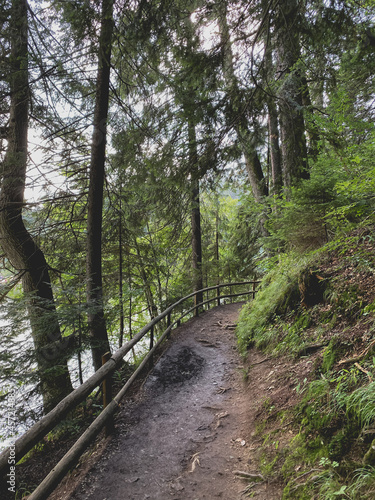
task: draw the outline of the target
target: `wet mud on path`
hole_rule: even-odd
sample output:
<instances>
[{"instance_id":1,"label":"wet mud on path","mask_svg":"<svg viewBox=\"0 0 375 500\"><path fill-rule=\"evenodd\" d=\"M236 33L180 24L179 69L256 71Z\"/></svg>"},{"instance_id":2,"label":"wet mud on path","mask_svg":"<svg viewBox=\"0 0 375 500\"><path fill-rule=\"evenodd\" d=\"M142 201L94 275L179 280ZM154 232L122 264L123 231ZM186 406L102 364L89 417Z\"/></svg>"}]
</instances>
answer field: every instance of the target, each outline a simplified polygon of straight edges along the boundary
<instances>
[{"instance_id":1,"label":"wet mud on path","mask_svg":"<svg viewBox=\"0 0 375 500\"><path fill-rule=\"evenodd\" d=\"M169 346L145 382L138 397L130 401L123 402L116 418L116 431L98 460L84 477L79 478L80 482L73 492L68 480L53 499L88 500L167 500L188 500L221 498L227 500L244 498L243 493L246 484L238 475L238 471L249 471L249 451L253 424L249 420L248 412L251 396L247 391L244 382L242 361L236 349L236 341L233 326L238 320L239 303L213 308L198 318L193 318L176 330L168 342ZM258 491L257 497L266 499L279 498L270 491ZM74 471L69 480L74 483Z\"/></svg>"}]
</instances>

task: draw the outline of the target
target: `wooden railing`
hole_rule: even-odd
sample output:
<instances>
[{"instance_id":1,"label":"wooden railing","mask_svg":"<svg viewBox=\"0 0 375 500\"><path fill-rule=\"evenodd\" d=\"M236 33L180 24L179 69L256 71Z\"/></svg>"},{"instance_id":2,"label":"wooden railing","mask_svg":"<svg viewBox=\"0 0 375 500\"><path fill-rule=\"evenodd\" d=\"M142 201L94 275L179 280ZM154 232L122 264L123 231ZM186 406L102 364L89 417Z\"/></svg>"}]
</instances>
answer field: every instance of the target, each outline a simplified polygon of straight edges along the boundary
<instances>
[{"instance_id":1,"label":"wooden railing","mask_svg":"<svg viewBox=\"0 0 375 500\"><path fill-rule=\"evenodd\" d=\"M103 383L103 395L104 403L102 411L75 443L70 450L51 471L41 483L28 498L28 500L45 500L56 487L69 470L73 467L86 449L94 440L105 426L109 432L113 427L113 417L121 400L144 368L151 362L155 351L170 334L173 328L179 325L184 317L190 314L198 315L200 310L214 301L220 306L222 300L227 299L233 300L249 295L255 297L257 281L245 281L212 286L192 293L174 303L151 321L130 340L109 357L105 359L103 366L81 385L65 398L52 410L37 422L10 447L0 454L0 476L5 476L8 472L9 464L19 460L37 444L71 411L87 398L97 386ZM150 349L138 367L115 397L111 398L111 376L120 365L125 356L148 332L150 336ZM166 328L155 343L154 334L155 326L166 317ZM180 306L191 298L195 299L193 306L179 311ZM242 290L232 294L233 288L251 285L251 289ZM197 294L205 294L207 298L202 302L196 303ZM177 319L172 319L173 311L177 315Z\"/></svg>"}]
</instances>

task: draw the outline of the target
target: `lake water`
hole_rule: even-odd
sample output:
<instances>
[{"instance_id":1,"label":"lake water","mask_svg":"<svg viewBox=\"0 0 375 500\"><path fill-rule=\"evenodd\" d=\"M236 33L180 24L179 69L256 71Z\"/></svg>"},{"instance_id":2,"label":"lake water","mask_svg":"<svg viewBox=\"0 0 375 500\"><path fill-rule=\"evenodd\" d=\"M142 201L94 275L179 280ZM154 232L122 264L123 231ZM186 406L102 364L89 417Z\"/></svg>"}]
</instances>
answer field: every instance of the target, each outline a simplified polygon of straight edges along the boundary
<instances>
[{"instance_id":1,"label":"lake water","mask_svg":"<svg viewBox=\"0 0 375 500\"><path fill-rule=\"evenodd\" d=\"M41 415L42 403L42 397L35 392L35 385L25 383L21 384L9 379L2 382L1 388L0 409L0 451L11 445L16 439L30 428ZM14 343L15 344L14 353L6 352L10 354L8 363L12 364L12 359L17 359L16 353L22 350L32 349L33 345L30 333L26 330L16 337ZM83 379L85 381L94 373L90 350L81 352L81 364ZM80 386L78 356L76 355L69 360L68 365L73 387L76 388ZM148 350L149 342L148 337L140 342L134 348L136 356L140 356ZM0 312L0 335L9 329L9 325L5 318L5 314ZM129 363L133 363L133 354L131 350L125 358ZM17 416L20 412L25 420L22 423ZM118 345L111 345L112 353L117 349ZM0 353L5 353L5 349L0 343ZM36 364L32 368L36 369Z\"/></svg>"}]
</instances>

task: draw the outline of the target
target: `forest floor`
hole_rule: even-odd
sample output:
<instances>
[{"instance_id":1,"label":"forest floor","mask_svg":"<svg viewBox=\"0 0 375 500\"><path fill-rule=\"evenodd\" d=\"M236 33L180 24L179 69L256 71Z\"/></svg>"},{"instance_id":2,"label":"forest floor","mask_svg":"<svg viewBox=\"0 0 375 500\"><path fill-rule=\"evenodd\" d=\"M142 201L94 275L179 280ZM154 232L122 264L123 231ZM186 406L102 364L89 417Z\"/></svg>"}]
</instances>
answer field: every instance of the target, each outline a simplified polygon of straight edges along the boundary
<instances>
[{"instance_id":1,"label":"forest floor","mask_svg":"<svg viewBox=\"0 0 375 500\"><path fill-rule=\"evenodd\" d=\"M251 350L246 358L242 358L237 349L234 328L241 304L230 304L212 309L190 320L174 331L166 349L138 392L123 402L116 418L115 432L111 437L101 440L82 458L80 463L49 498L53 500L167 500L223 499L234 500L253 496L260 500L281 500L283 487L279 474L272 470L272 456L267 460L268 448L275 449L274 442L264 446L262 422L276 411L291 408L296 402L297 395L294 389L299 380L303 380L309 367L307 363L298 364L282 359L269 359L256 350ZM283 435L286 444L293 436L286 423ZM283 445L281 438L277 443L278 453Z\"/></svg>"}]
</instances>

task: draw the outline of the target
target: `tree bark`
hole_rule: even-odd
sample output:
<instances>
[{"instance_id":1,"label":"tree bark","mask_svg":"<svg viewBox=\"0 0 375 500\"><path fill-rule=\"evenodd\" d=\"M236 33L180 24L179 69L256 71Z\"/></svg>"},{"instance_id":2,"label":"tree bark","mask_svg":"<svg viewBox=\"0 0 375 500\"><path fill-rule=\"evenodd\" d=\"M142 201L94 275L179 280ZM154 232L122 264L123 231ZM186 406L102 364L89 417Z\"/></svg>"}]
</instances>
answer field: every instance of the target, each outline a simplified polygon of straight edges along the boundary
<instances>
[{"instance_id":1,"label":"tree bark","mask_svg":"<svg viewBox=\"0 0 375 500\"><path fill-rule=\"evenodd\" d=\"M102 0L102 9L101 30L99 42L98 67L96 97L94 117L94 127L91 151L90 178L88 201L87 232L87 258L86 263L87 283L88 321L94 370L100 369L102 355L110 350L104 314L102 272L102 228L103 194L105 171L105 160L108 110L109 104L110 63L112 44L113 22L113 0Z\"/></svg>"},{"instance_id":2,"label":"tree bark","mask_svg":"<svg viewBox=\"0 0 375 500\"><path fill-rule=\"evenodd\" d=\"M136 234L134 237L134 242L137 254L138 260L138 266L141 277L143 282L149 314L151 319L155 318L158 314L158 309L154 299L154 297L151 286L150 281L148 278L146 269L141 252L141 250L138 244Z\"/></svg>"},{"instance_id":3,"label":"tree bark","mask_svg":"<svg viewBox=\"0 0 375 500\"><path fill-rule=\"evenodd\" d=\"M283 183L282 182L281 153L279 143L279 139L278 118L276 105L272 100L268 100L268 125L269 143L270 151L271 173L271 194L277 196L281 193Z\"/></svg>"},{"instance_id":4,"label":"tree bark","mask_svg":"<svg viewBox=\"0 0 375 500\"><path fill-rule=\"evenodd\" d=\"M198 173L198 154L197 150L195 126L190 117L188 115L188 130L189 152L189 169L191 177L191 230L192 252L193 287L193 291L197 291L203 289L202 251L201 223L200 200L199 171ZM199 303L203 301L203 293L196 294L196 303Z\"/></svg>"},{"instance_id":5,"label":"tree bark","mask_svg":"<svg viewBox=\"0 0 375 500\"><path fill-rule=\"evenodd\" d=\"M279 143L279 134L278 113L275 101L276 96L274 97L271 92L267 97L268 119L268 130L270 155L271 171L271 182L270 191L272 195L278 196L281 192L283 183L282 178L281 155ZM266 48L265 56L266 74L268 82L274 81L275 76L274 71L274 66L272 60L272 48L269 42Z\"/></svg>"},{"instance_id":6,"label":"tree bark","mask_svg":"<svg viewBox=\"0 0 375 500\"><path fill-rule=\"evenodd\" d=\"M302 78L302 101L304 108L308 111L307 119L306 128L309 141L308 156L316 160L319 153L319 146L320 136L318 127L314 119L313 107L311 99L310 91L307 80L305 74Z\"/></svg>"},{"instance_id":7,"label":"tree bark","mask_svg":"<svg viewBox=\"0 0 375 500\"><path fill-rule=\"evenodd\" d=\"M23 271L23 287L28 303L28 310L33 340L35 348L43 402L45 412L49 411L72 390L66 359L62 355L69 344L62 339L52 289L48 266L44 255L24 225L22 213L24 204L24 194L26 174L28 145L27 137L30 94L28 80L28 5L26 0L13 0L11 22L11 61L12 69L9 79L11 102L7 151L2 165L0 203L0 232L1 244L7 257L16 270Z\"/></svg>"},{"instance_id":8,"label":"tree bark","mask_svg":"<svg viewBox=\"0 0 375 500\"><path fill-rule=\"evenodd\" d=\"M305 125L304 121L302 92L303 86L301 70L298 66L301 53L300 48L298 29L298 5L297 0L281 0L277 5L276 11L275 32L278 61L278 69L280 84L278 92L280 115L281 143L283 176L284 186L288 189L301 179L309 177L307 166L307 152L305 134Z\"/></svg>"},{"instance_id":9,"label":"tree bark","mask_svg":"<svg viewBox=\"0 0 375 500\"><path fill-rule=\"evenodd\" d=\"M242 100L237 78L234 70L233 55L231 46L229 29L227 21L227 15L226 6L224 3L220 10L218 18L220 30L221 44L223 49L224 61L223 68L225 81L228 88L228 95L233 115L233 125L240 143L241 150L244 156L246 168L254 198L260 204L268 194L267 185L265 181L258 154L253 144L254 140L245 117L244 116L244 111L246 107Z\"/></svg>"},{"instance_id":10,"label":"tree bark","mask_svg":"<svg viewBox=\"0 0 375 500\"><path fill-rule=\"evenodd\" d=\"M119 248L118 246L119 252L119 295L120 317L120 322L119 343L119 348L123 346L124 330L124 314L123 291L123 252L122 229L122 208L121 199L122 193L120 188L120 193L119 204L120 202L119 211Z\"/></svg>"}]
</instances>

